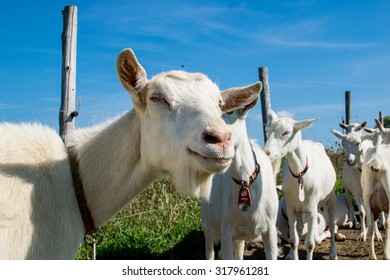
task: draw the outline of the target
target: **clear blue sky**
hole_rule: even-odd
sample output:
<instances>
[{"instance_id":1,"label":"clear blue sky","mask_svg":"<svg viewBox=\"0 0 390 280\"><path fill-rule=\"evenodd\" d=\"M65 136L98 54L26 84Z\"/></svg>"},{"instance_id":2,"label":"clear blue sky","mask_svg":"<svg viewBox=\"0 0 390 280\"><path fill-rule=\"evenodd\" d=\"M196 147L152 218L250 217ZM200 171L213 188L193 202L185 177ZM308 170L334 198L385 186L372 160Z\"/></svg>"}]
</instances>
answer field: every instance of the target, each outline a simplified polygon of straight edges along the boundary
<instances>
[{"instance_id":1,"label":"clear blue sky","mask_svg":"<svg viewBox=\"0 0 390 280\"><path fill-rule=\"evenodd\" d=\"M129 97L118 82L115 71L116 56L123 48L132 47L150 77L162 71L177 69L202 72L218 83L221 89L253 83L258 80L258 67L268 66L272 108L276 111L299 120L307 118L321 117L312 127L304 131L304 137L316 140L328 145L338 140L330 133L331 128L336 128L344 115L344 93L348 90L352 91L352 121L368 121L370 126L374 125L373 120L381 110L384 115L390 115L390 1L320 1L308 0L274 1L175 1L131 1L105 0L88 1L15 1L3 2L0 11L0 121L38 121L58 129L58 112L60 105L61 75L61 35L63 26L62 9L69 4L78 6L77 77L77 98L81 98L80 117L76 120L79 127L101 122L127 110L132 106ZM261 123L261 107L259 103L248 115L249 134L263 142Z\"/></svg>"}]
</instances>

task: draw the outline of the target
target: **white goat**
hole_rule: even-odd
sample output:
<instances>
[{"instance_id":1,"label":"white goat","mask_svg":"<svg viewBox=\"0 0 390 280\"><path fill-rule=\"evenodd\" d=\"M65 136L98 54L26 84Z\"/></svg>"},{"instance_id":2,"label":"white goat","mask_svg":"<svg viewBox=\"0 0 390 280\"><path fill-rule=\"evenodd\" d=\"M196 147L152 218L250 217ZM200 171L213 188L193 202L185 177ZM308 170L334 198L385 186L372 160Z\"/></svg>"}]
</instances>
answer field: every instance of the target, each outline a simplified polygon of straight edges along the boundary
<instances>
[{"instance_id":1,"label":"white goat","mask_svg":"<svg viewBox=\"0 0 390 280\"><path fill-rule=\"evenodd\" d=\"M366 141L373 136L369 134L363 135L359 132L354 131L346 134L342 134L336 130L332 130L332 133L337 137L342 140L342 144L345 152L345 159L342 172L342 176L344 183L344 187L347 198L350 211L349 217L352 220L348 221L351 228L353 224L357 228L361 228L360 238L362 239L366 232L365 218L366 214L363 205L362 188L360 180L361 176L362 166L367 149L372 146L372 141ZM354 209L352 201L352 197L354 197L359 210L360 218L360 225L358 222L354 213Z\"/></svg>"},{"instance_id":2,"label":"white goat","mask_svg":"<svg viewBox=\"0 0 390 280\"><path fill-rule=\"evenodd\" d=\"M364 130L368 133L373 135L373 143L374 145L378 145L383 143L386 144L390 144L390 134L387 133L388 130L384 128L382 132L379 128L365 128Z\"/></svg>"},{"instance_id":3,"label":"white goat","mask_svg":"<svg viewBox=\"0 0 390 280\"><path fill-rule=\"evenodd\" d=\"M390 144L390 134L388 134L386 128L384 131L383 136L385 137L383 140L381 131L377 128L364 128L365 131L373 135L372 141L375 146L383 143L386 144ZM383 229L384 229L385 217L385 215L383 211L380 213L379 220L379 226ZM381 237L380 233L378 230L376 233L378 240L382 240ZM378 224L377 221L374 223Z\"/></svg>"},{"instance_id":4,"label":"white goat","mask_svg":"<svg viewBox=\"0 0 390 280\"><path fill-rule=\"evenodd\" d=\"M226 90L222 96L218 87L203 74L174 71L159 74L148 80L144 69L138 62L132 50L126 49L118 55L116 67L119 80L131 96L134 108L124 115L106 124L86 129L77 130L70 137L70 143L79 167L77 171L82 182L87 204L96 227L100 227L153 181L166 173L171 173L177 190L183 194L208 197L213 173L225 171L229 166L234 153L230 130L221 117L223 111L229 111L245 106L258 97L259 83L248 87ZM67 148L55 131L37 124L16 124L1 123L0 131L0 259L74 259L86 231L75 194Z\"/></svg>"},{"instance_id":5,"label":"white goat","mask_svg":"<svg viewBox=\"0 0 390 280\"><path fill-rule=\"evenodd\" d=\"M344 129L345 129L347 133L352 132L361 132L363 128L365 128L367 124L367 121L365 121L361 123L351 123L349 124L339 123L339 126Z\"/></svg>"},{"instance_id":6,"label":"white goat","mask_svg":"<svg viewBox=\"0 0 390 280\"><path fill-rule=\"evenodd\" d=\"M375 236L376 226L375 222L382 211L386 213L385 224L386 234L384 254L384 259L390 259L390 218L389 214L390 186L390 145L387 140L390 139L390 129L385 129L377 118L375 122L382 135L383 140L387 139L386 142L377 145L367 150L362 170L361 182L363 190L363 196L364 206L367 214L368 236L370 246L369 255L370 259L377 259L375 252L374 240ZM362 240L366 240L366 236L364 236Z\"/></svg>"},{"instance_id":7,"label":"white goat","mask_svg":"<svg viewBox=\"0 0 390 280\"><path fill-rule=\"evenodd\" d=\"M339 227L343 227L349 218L349 210L346 195L337 195L336 198L335 223L336 230L335 235L336 241L342 241L346 240L346 236L336 231ZM280 233L280 238L289 243L290 239L289 227L286 206L286 201L283 195L279 200L279 204L277 222L277 228ZM327 226L329 223L329 216L326 208L319 209L317 214L318 232L321 243L324 239L332 237ZM297 232L300 240L304 240L308 231L307 218L306 214L304 213L298 215L297 220Z\"/></svg>"},{"instance_id":8,"label":"white goat","mask_svg":"<svg viewBox=\"0 0 390 280\"><path fill-rule=\"evenodd\" d=\"M305 128L311 125L316 119L300 121L295 121L289 118L278 118L274 112L270 111L266 128L267 140L264 149L272 161L287 156L283 169L282 184L287 206L287 215L289 222L290 231L291 249L287 257L289 259L298 259L298 251L299 237L297 231L297 219L299 213L307 213L308 227L308 233L306 237L305 244L307 251L307 259L312 259L315 244L320 242L318 231L317 214L319 207L325 206L329 212L330 221L329 225L331 233L331 238L330 259L337 259L337 254L334 231L335 233L334 215L336 199L334 188L336 177L335 171L330 160L325 151L324 147L319 143L306 140L302 140L301 129Z\"/></svg>"},{"instance_id":9,"label":"white goat","mask_svg":"<svg viewBox=\"0 0 390 280\"><path fill-rule=\"evenodd\" d=\"M277 194L270 160L255 142L249 140L246 128L245 117L249 107L225 115L225 119L232 131L235 154L230 167L225 174L218 174L214 177L209 201L203 201L201 214L206 243L206 258L210 260L215 258L214 246L221 240L221 251L220 258L225 259L243 259L245 241L250 241L256 239L261 239L264 245L266 258L276 260L278 255L276 220L278 203ZM250 196L251 204L239 200L243 190Z\"/></svg>"}]
</instances>

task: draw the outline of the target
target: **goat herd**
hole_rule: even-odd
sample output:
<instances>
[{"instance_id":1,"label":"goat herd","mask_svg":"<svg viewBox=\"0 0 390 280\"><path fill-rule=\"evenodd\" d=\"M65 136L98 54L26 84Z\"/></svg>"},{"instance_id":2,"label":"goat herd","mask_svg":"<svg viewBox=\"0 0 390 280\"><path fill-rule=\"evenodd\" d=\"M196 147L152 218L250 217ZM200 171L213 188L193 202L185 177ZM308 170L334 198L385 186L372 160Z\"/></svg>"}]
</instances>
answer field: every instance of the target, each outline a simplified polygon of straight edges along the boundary
<instances>
[{"instance_id":1,"label":"goat herd","mask_svg":"<svg viewBox=\"0 0 390 280\"><path fill-rule=\"evenodd\" d=\"M132 199L150 185L154 180L167 173L171 174L177 191L183 194L202 198L201 218L206 240L206 259L215 259L214 244L221 242L220 259L243 259L245 241L262 239L267 259L277 259L280 253L279 242L282 238L290 243L291 249L286 259L298 259L298 244L304 236L308 259L312 259L315 245L325 238L331 237L330 259L337 259L336 238L344 238L337 231L338 226L357 226L351 200L353 195L360 210L361 240L370 239L370 258L375 259L374 238L382 239L376 223L380 216L388 229L388 210L390 154L390 132L377 120L377 129L362 133L365 124L348 126L349 134L332 131L343 143L346 155L343 173L346 196L336 196L334 190L336 175L331 162L321 144L302 139L301 130L311 125L316 119L300 121L278 117L273 111L269 112L266 130L268 139L263 149L248 137L245 119L248 110L255 106L262 87L260 82L245 87L233 88L222 91L204 74L179 71L162 72L148 80L146 73L131 49L125 49L117 56L116 67L118 78L131 97L133 108L123 115L104 124L76 130L67 135L66 146L55 130L36 123L13 124L0 122L0 259L73 259L86 234L92 233L112 217ZM276 186L276 175L285 156L282 172L282 186ZM390 259L389 236L387 232L384 256ZM277 188L282 189L284 196L278 200Z\"/></svg>"}]
</instances>

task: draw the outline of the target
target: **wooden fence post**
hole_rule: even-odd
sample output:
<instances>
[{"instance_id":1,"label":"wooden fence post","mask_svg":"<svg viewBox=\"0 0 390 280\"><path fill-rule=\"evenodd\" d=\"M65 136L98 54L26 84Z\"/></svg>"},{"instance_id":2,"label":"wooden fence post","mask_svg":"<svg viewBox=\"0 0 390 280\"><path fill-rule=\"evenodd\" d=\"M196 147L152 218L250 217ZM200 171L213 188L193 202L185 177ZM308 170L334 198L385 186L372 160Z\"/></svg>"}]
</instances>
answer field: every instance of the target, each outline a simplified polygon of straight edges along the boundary
<instances>
[{"instance_id":1,"label":"wooden fence post","mask_svg":"<svg viewBox=\"0 0 390 280\"><path fill-rule=\"evenodd\" d=\"M264 145L267 140L266 131L267 130L265 130L267 122L267 117L268 113L271 108L270 98L270 94L268 76L268 68L266 67L262 67L258 68L259 75L259 79L262 83L262 90L260 95L261 99L262 117L263 127L264 141Z\"/></svg>"},{"instance_id":2,"label":"wooden fence post","mask_svg":"<svg viewBox=\"0 0 390 280\"><path fill-rule=\"evenodd\" d=\"M65 144L67 145L67 133L74 128L74 117L79 114L75 110L76 86L76 53L77 31L77 6L66 6L62 12L63 16L62 50L62 73L61 104L59 118L59 133Z\"/></svg>"},{"instance_id":3,"label":"wooden fence post","mask_svg":"<svg viewBox=\"0 0 390 280\"><path fill-rule=\"evenodd\" d=\"M379 111L378 118L378 119L381 123L383 126L384 123L383 116L381 111Z\"/></svg>"},{"instance_id":4,"label":"wooden fence post","mask_svg":"<svg viewBox=\"0 0 390 280\"><path fill-rule=\"evenodd\" d=\"M348 125L350 124L351 106L351 91L346 91L345 94L345 124ZM348 133L351 131L345 131Z\"/></svg>"}]
</instances>

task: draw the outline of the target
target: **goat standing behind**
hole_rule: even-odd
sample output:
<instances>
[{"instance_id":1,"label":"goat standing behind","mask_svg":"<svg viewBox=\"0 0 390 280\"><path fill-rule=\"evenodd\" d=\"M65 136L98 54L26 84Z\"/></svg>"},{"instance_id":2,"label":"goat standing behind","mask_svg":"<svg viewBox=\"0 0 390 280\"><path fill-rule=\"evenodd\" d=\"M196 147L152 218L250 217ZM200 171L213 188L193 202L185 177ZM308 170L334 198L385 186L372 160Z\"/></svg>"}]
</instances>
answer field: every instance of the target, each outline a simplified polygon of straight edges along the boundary
<instances>
[{"instance_id":1,"label":"goat standing behind","mask_svg":"<svg viewBox=\"0 0 390 280\"><path fill-rule=\"evenodd\" d=\"M332 130L332 133L337 137L342 140L342 144L345 152L345 159L342 172L342 176L344 183L345 192L347 196L350 213L349 217L352 219L348 222L351 228L353 224L357 228L361 227L360 240L366 235L366 225L365 221L366 213L363 206L363 201L361 181L362 164L363 164L364 157L368 148L373 146L371 141L372 135L363 135L358 129L344 135L336 130ZM352 201L353 196L354 197L359 210L360 218L360 225L357 221Z\"/></svg>"},{"instance_id":2,"label":"goat standing behind","mask_svg":"<svg viewBox=\"0 0 390 280\"><path fill-rule=\"evenodd\" d=\"M336 174L332 164L325 151L324 147L319 143L306 140L302 140L301 129L308 127L317 119L299 121L295 121L289 118L278 118L274 112L270 111L266 128L267 140L264 150L272 161L278 160L285 156L287 159L283 168L282 184L287 206L287 213L290 230L290 243L291 249L287 257L289 259L298 259L298 252L299 238L296 226L299 213L307 213L308 231L305 242L308 260L312 260L315 243L319 244L320 240L318 231L317 214L319 207L325 206L329 213L329 224L331 236L330 259L337 259L337 254L335 240L335 232L334 215L336 200L334 189L336 178Z\"/></svg>"},{"instance_id":3,"label":"goat standing behind","mask_svg":"<svg viewBox=\"0 0 390 280\"><path fill-rule=\"evenodd\" d=\"M389 210L390 192L390 146L389 141L390 137L390 129L385 129L382 125L379 120L376 119L375 121L382 135L383 143L377 143L377 145L367 150L362 170L361 183L363 191L363 199L364 205L367 215L367 222L368 230L367 230L370 247L369 255L370 259L376 259L374 242L376 227L375 221L378 219L381 211L385 212L385 227L386 231L384 255L384 259L390 259L390 214Z\"/></svg>"},{"instance_id":4,"label":"goat standing behind","mask_svg":"<svg viewBox=\"0 0 390 280\"><path fill-rule=\"evenodd\" d=\"M206 241L206 259L215 259L214 245L221 241L221 259L243 259L245 241L259 239L263 240L266 258L276 260L278 255L276 220L278 207L278 200L271 162L266 155L256 143L249 140L246 129L245 116L250 107L233 112L224 116L226 122L232 130L235 153L231 166L226 173L214 175L214 177L209 201L203 201L201 213L202 223ZM232 178L249 182L249 178L253 175L256 168L256 161L260 168L257 177L249 187L252 203L244 212L239 208L238 201L241 185L234 182Z\"/></svg>"}]
</instances>

